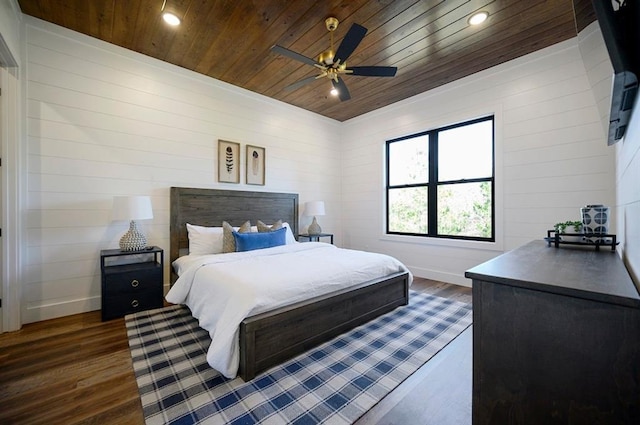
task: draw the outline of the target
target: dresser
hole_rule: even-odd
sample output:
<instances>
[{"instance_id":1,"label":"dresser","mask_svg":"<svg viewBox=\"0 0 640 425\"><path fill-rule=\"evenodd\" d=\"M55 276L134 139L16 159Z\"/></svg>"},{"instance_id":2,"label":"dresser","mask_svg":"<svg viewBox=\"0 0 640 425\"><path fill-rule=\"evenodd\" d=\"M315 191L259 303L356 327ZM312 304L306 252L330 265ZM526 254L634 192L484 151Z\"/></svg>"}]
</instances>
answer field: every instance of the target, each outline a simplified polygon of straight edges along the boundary
<instances>
[{"instance_id":1,"label":"dresser","mask_svg":"<svg viewBox=\"0 0 640 425\"><path fill-rule=\"evenodd\" d=\"M150 247L141 251L122 251L118 249L109 249L100 251L102 290L102 320L104 321L122 317L127 314L155 308L163 307L163 250L158 247Z\"/></svg>"},{"instance_id":2,"label":"dresser","mask_svg":"<svg viewBox=\"0 0 640 425\"><path fill-rule=\"evenodd\" d=\"M472 409L473 425L496 424L640 424L640 296L623 263L616 253L585 247L548 247L544 241L534 241L467 271L465 276L473 280L473 386Z\"/></svg>"}]
</instances>

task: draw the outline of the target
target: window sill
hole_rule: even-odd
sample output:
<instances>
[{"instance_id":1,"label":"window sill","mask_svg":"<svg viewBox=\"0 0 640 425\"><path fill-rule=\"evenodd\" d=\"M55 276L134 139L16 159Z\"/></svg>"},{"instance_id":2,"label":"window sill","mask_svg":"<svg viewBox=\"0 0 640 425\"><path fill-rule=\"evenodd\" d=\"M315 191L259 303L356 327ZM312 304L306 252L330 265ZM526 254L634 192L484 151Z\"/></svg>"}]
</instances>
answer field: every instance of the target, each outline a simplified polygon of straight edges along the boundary
<instances>
[{"instance_id":1,"label":"window sill","mask_svg":"<svg viewBox=\"0 0 640 425\"><path fill-rule=\"evenodd\" d=\"M426 246L438 246L455 248L480 250L489 251L503 251L503 243L499 242L497 237L495 242L451 239L415 236L407 235L398 235L382 234L379 240L400 243L405 243Z\"/></svg>"}]
</instances>

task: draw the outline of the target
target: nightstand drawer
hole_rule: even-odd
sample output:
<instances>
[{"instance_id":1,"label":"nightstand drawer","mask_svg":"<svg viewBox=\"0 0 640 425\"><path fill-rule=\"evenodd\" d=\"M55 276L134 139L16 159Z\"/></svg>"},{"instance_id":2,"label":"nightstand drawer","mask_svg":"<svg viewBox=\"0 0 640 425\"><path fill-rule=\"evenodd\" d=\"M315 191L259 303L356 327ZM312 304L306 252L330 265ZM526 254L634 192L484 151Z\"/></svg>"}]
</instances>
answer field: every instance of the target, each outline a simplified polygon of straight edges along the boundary
<instances>
[{"instance_id":1,"label":"nightstand drawer","mask_svg":"<svg viewBox=\"0 0 640 425\"><path fill-rule=\"evenodd\" d=\"M156 289L152 290L140 291L137 293L108 295L103 301L103 320L108 320L124 316L124 315L150 309L159 308L163 306L163 295L161 290Z\"/></svg>"},{"instance_id":2,"label":"nightstand drawer","mask_svg":"<svg viewBox=\"0 0 640 425\"><path fill-rule=\"evenodd\" d=\"M111 270L105 274L105 290L108 295L114 293L134 293L142 291L148 288L157 288L159 284L162 285L162 271L159 265L152 265L152 267L129 271L123 271ZM116 267L111 268L116 270Z\"/></svg>"}]
</instances>

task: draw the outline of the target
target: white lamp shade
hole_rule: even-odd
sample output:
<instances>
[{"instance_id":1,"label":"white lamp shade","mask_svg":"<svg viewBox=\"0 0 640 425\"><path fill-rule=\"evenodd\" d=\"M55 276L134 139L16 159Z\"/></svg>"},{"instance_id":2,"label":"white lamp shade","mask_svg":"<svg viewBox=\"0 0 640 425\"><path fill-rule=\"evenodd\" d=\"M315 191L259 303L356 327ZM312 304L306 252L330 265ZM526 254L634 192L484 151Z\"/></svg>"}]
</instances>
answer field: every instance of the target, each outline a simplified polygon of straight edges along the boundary
<instances>
[{"instance_id":1,"label":"white lamp shade","mask_svg":"<svg viewBox=\"0 0 640 425\"><path fill-rule=\"evenodd\" d=\"M321 216L325 215L325 206L323 201L310 201L305 203L305 213L303 213L307 216Z\"/></svg>"},{"instance_id":2,"label":"white lamp shade","mask_svg":"<svg viewBox=\"0 0 640 425\"><path fill-rule=\"evenodd\" d=\"M112 219L115 221L124 221L137 220L152 219L153 217L152 204L149 196L115 196L113 202Z\"/></svg>"}]
</instances>

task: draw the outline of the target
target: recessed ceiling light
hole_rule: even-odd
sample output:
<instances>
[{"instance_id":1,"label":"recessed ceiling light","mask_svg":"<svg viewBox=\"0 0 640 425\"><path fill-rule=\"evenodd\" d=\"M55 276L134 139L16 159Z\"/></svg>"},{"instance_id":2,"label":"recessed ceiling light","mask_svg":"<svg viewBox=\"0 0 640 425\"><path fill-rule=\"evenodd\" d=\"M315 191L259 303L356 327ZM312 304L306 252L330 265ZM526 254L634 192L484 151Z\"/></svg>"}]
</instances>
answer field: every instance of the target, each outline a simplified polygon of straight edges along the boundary
<instances>
[{"instance_id":1,"label":"recessed ceiling light","mask_svg":"<svg viewBox=\"0 0 640 425\"><path fill-rule=\"evenodd\" d=\"M484 11L473 14L468 20L469 25L478 25L482 23L488 18L489 14L488 12Z\"/></svg>"},{"instance_id":2,"label":"recessed ceiling light","mask_svg":"<svg viewBox=\"0 0 640 425\"><path fill-rule=\"evenodd\" d=\"M162 16L165 22L170 25L172 26L176 26L180 25L180 19L175 15L171 13L167 12L164 12Z\"/></svg>"},{"instance_id":3,"label":"recessed ceiling light","mask_svg":"<svg viewBox=\"0 0 640 425\"><path fill-rule=\"evenodd\" d=\"M338 90L336 88L332 88L330 92L332 94L330 95L337 96L338 94Z\"/></svg>"}]
</instances>

